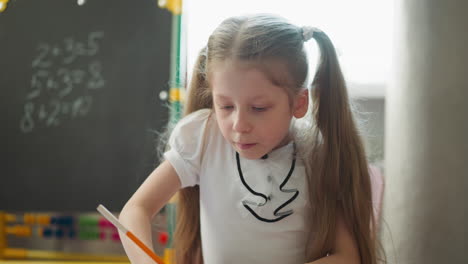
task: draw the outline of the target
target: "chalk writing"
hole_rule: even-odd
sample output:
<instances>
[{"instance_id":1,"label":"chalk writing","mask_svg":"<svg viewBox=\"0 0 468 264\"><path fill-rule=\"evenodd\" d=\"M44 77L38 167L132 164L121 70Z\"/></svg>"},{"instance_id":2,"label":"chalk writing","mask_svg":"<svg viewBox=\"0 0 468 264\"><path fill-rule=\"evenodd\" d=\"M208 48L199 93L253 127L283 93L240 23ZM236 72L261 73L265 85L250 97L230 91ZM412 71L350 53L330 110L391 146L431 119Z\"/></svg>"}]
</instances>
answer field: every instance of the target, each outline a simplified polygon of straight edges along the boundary
<instances>
[{"instance_id":1,"label":"chalk writing","mask_svg":"<svg viewBox=\"0 0 468 264\"><path fill-rule=\"evenodd\" d=\"M19 123L20 130L24 133L32 132L36 127L54 127L74 118L85 117L92 109L94 93L105 86L106 81L103 72L103 65L98 59L100 44L104 36L104 32L90 32L85 41L72 37L65 38L59 43L39 43L36 48L37 52L31 63L32 71L29 90L24 97L25 101L23 108L23 114Z\"/></svg>"}]
</instances>

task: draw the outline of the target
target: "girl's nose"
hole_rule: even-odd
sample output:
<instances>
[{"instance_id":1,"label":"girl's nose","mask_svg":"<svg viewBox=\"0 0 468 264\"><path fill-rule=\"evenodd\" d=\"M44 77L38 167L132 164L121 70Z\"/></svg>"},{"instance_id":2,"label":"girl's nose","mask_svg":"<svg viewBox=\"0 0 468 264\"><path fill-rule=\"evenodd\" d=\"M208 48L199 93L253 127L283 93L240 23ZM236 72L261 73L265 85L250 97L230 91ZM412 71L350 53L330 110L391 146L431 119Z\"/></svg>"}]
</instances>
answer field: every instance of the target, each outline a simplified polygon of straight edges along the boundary
<instances>
[{"instance_id":1,"label":"girl's nose","mask_svg":"<svg viewBox=\"0 0 468 264\"><path fill-rule=\"evenodd\" d=\"M246 115L247 114L241 113L240 112L237 112L234 118L233 126L233 130L239 133L246 133L251 131L252 127L251 123L248 119Z\"/></svg>"}]
</instances>

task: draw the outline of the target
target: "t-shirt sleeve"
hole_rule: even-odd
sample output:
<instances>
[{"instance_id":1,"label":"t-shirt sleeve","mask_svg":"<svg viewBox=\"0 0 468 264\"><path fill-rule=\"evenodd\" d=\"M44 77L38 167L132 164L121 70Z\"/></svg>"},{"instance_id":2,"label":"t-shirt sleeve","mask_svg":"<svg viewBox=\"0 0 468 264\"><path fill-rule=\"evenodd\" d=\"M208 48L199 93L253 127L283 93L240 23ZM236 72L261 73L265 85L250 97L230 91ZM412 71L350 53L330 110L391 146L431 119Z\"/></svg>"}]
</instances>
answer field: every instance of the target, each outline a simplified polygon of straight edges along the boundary
<instances>
[{"instance_id":1,"label":"t-shirt sleeve","mask_svg":"<svg viewBox=\"0 0 468 264\"><path fill-rule=\"evenodd\" d=\"M210 109L203 109L192 113L181 119L175 127L172 132L169 139L169 144L170 150L164 153L164 158L169 161L176 171L180 179L182 188L192 186L199 185L200 171L205 141L205 136L211 111Z\"/></svg>"}]
</instances>

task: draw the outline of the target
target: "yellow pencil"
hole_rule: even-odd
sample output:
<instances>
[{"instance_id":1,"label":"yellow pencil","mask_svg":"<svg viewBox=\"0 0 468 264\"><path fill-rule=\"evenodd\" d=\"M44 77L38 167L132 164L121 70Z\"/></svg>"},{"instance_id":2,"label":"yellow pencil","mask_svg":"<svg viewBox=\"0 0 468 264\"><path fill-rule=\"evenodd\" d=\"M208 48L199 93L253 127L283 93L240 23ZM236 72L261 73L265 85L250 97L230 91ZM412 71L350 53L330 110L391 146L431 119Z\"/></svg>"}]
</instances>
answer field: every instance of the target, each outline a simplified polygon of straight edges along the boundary
<instances>
[{"instance_id":1,"label":"yellow pencil","mask_svg":"<svg viewBox=\"0 0 468 264\"><path fill-rule=\"evenodd\" d=\"M111 212L107 210L104 206L100 204L97 208L97 211L101 213L104 217L117 227L121 232L125 234L150 257L157 263L160 264L164 264L163 260L158 256L150 249L139 239L131 232L125 228Z\"/></svg>"}]
</instances>

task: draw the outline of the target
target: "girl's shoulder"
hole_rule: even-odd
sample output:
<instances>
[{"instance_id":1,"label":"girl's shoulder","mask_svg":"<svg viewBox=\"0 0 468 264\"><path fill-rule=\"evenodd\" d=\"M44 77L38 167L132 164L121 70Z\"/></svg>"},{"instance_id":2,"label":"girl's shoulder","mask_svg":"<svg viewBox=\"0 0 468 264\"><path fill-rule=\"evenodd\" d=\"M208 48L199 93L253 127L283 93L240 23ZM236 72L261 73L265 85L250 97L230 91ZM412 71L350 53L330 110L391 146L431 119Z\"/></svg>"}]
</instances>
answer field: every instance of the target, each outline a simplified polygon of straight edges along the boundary
<instances>
[{"instance_id":1,"label":"girl's shoulder","mask_svg":"<svg viewBox=\"0 0 468 264\"><path fill-rule=\"evenodd\" d=\"M202 109L191 113L182 118L176 125L172 131L169 140L169 150L163 155L172 165L180 178L182 187L193 186L199 183L199 176L203 160L203 156L206 151L206 142L215 127L212 116L212 109Z\"/></svg>"},{"instance_id":2,"label":"girl's shoulder","mask_svg":"<svg viewBox=\"0 0 468 264\"><path fill-rule=\"evenodd\" d=\"M184 124L196 122L203 122L209 119L212 114L212 109L207 108L203 108L188 114L189 115L184 116L178 123L178 125L180 124Z\"/></svg>"},{"instance_id":3,"label":"girl's shoulder","mask_svg":"<svg viewBox=\"0 0 468 264\"><path fill-rule=\"evenodd\" d=\"M195 111L185 116L180 120L178 122L175 126L174 128L174 132L176 131L178 132L188 130L187 132L195 132L201 129L203 129L212 118L212 110L210 109L202 109Z\"/></svg>"},{"instance_id":4,"label":"girl's shoulder","mask_svg":"<svg viewBox=\"0 0 468 264\"><path fill-rule=\"evenodd\" d=\"M212 135L216 134L217 127L216 123L214 119L214 115L211 109L200 109L185 116L177 123L171 133L171 136L169 140L171 147L175 147L179 149L189 150L191 148L197 147L201 147L200 143L204 143L208 135Z\"/></svg>"}]
</instances>

